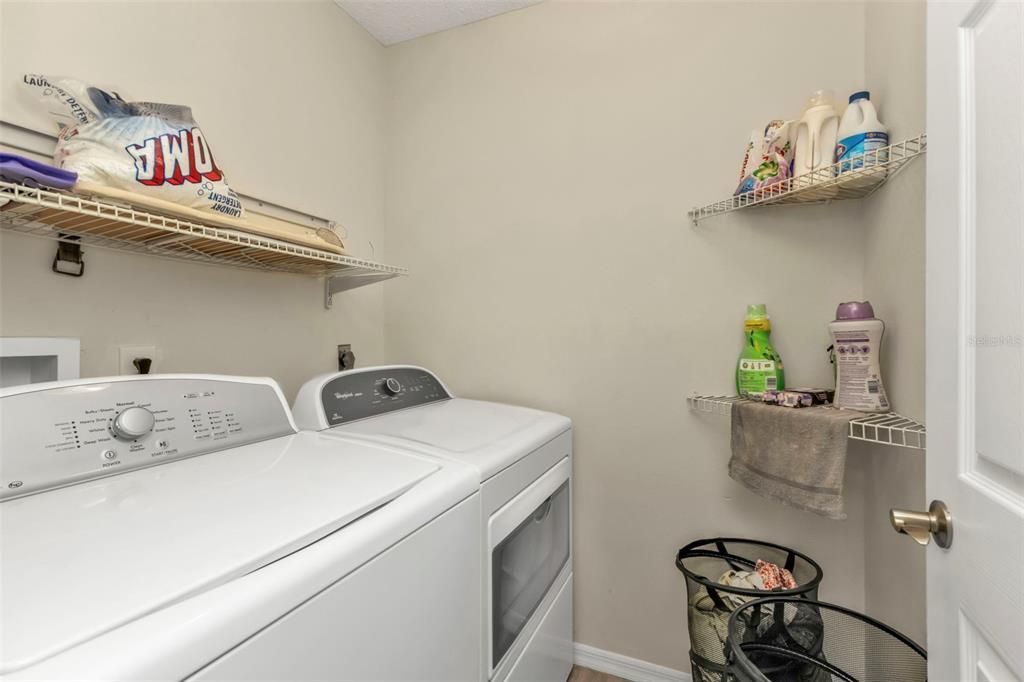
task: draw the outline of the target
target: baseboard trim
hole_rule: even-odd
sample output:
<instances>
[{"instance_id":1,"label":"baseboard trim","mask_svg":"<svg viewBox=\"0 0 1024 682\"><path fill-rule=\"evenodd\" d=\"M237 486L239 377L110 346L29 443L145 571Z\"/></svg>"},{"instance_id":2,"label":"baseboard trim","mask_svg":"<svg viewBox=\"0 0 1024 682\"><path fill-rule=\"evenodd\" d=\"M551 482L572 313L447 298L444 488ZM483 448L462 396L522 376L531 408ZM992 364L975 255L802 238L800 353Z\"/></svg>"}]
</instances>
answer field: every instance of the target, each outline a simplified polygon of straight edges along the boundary
<instances>
[{"instance_id":1,"label":"baseboard trim","mask_svg":"<svg viewBox=\"0 0 1024 682\"><path fill-rule=\"evenodd\" d=\"M600 672L620 677L633 682L692 682L691 674L662 666L583 644L574 643L574 664Z\"/></svg>"}]
</instances>

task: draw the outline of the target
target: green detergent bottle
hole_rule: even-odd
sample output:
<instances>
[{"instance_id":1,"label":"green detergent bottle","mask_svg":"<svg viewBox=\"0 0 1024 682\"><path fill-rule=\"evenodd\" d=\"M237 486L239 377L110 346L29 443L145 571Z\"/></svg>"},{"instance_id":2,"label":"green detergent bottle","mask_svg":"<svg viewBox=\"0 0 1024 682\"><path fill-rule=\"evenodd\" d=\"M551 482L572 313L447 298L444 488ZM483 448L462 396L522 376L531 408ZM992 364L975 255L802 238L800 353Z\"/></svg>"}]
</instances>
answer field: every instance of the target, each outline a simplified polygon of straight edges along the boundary
<instances>
[{"instance_id":1,"label":"green detergent bottle","mask_svg":"<svg viewBox=\"0 0 1024 682\"><path fill-rule=\"evenodd\" d=\"M742 396L747 396L752 393L762 393L767 390L783 390L785 386L783 361L770 342L771 327L765 304L752 304L747 307L745 323L745 344L737 364L736 377L737 391Z\"/></svg>"}]
</instances>

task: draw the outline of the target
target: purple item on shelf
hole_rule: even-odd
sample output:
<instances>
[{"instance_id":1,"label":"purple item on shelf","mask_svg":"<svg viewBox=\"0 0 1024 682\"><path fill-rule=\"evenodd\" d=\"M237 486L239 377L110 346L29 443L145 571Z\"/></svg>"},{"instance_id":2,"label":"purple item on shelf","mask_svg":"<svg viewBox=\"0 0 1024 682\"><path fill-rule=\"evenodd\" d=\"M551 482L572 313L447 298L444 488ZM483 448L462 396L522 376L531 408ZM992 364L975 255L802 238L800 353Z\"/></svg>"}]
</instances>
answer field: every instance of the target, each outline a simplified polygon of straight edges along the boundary
<instances>
[{"instance_id":1,"label":"purple item on shelf","mask_svg":"<svg viewBox=\"0 0 1024 682\"><path fill-rule=\"evenodd\" d=\"M70 189L77 180L77 173L50 166L19 155L4 153L0 153L0 179L36 187L40 186L58 189Z\"/></svg>"},{"instance_id":2,"label":"purple item on shelf","mask_svg":"<svg viewBox=\"0 0 1024 682\"><path fill-rule=\"evenodd\" d=\"M836 316L836 320L853 320L872 319L875 317L872 305L869 301L857 302L859 301L843 302L837 307Z\"/></svg>"}]
</instances>

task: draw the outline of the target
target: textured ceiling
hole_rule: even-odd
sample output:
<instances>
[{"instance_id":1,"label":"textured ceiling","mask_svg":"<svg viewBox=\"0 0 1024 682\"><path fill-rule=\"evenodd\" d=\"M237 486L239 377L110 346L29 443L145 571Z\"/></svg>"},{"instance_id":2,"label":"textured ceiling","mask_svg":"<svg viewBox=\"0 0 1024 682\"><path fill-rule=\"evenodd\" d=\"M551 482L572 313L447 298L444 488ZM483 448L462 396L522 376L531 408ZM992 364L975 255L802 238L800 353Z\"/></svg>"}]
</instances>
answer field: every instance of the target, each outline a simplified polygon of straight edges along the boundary
<instances>
[{"instance_id":1,"label":"textured ceiling","mask_svg":"<svg viewBox=\"0 0 1024 682\"><path fill-rule=\"evenodd\" d=\"M542 0L335 0L335 2L382 44L389 45L470 23L536 4Z\"/></svg>"}]
</instances>

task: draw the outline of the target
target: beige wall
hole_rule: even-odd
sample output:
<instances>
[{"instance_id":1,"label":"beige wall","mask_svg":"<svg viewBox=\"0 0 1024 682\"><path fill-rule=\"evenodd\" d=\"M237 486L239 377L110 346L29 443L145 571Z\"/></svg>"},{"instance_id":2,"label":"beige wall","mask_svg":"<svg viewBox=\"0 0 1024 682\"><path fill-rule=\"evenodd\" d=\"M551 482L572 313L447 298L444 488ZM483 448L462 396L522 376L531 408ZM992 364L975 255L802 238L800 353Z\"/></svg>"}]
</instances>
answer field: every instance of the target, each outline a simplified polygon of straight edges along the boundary
<instances>
[{"instance_id":1,"label":"beige wall","mask_svg":"<svg viewBox=\"0 0 1024 682\"><path fill-rule=\"evenodd\" d=\"M923 421L925 414L924 350L925 346L925 164L919 161L909 166L865 203L864 219L866 231L864 291L887 326L882 352L883 377L895 409ZM865 532L866 592L869 613L905 632L924 646L925 640L925 551L905 536L894 534L887 515L888 508L926 509L924 452L878 446L857 448L868 456ZM865 35L865 80L894 141L915 136L925 131L925 1L906 2L876 2L866 5L866 26L886 28Z\"/></svg>"},{"instance_id":2,"label":"beige wall","mask_svg":"<svg viewBox=\"0 0 1024 682\"><path fill-rule=\"evenodd\" d=\"M862 207L855 204L766 210L719 218L694 229L685 219L687 208L731 193L749 130L776 116L796 116L810 90L828 85L843 94L863 86L864 7L855 3L553 2L389 48L391 115L387 168L388 253L413 269L413 276L392 286L385 299L389 359L432 366L461 394L540 406L572 416L576 427L576 641L676 668L687 668L683 584L673 564L674 551L688 540L716 534L763 537L804 549L825 565L824 598L864 608L863 458L851 457L847 481L849 521L828 521L758 498L727 478L728 421L688 412L685 397L692 391L730 392L746 303L767 302L775 325L775 336L793 382L823 384L832 377L824 354L836 302L861 297L864 265ZM796 34L812 59L766 58Z\"/></svg>"},{"instance_id":3,"label":"beige wall","mask_svg":"<svg viewBox=\"0 0 1024 682\"><path fill-rule=\"evenodd\" d=\"M0 118L31 128L49 126L17 88L23 72L74 76L97 83L115 85L129 97L191 105L234 189L342 223L349 229L353 253L383 259L383 115L385 80L384 50L332 2L197 2L33 3L4 0L0 6ZM86 249L87 274L79 280L50 273L54 243L5 233L0 240L0 335L68 335L82 338L82 373L87 376L115 374L119 344L155 344L163 351L161 370L273 375L291 396L308 376L336 368L336 343L351 342L362 363L382 360L382 298L387 284L336 296L333 311L324 310L321 282L299 276L255 273Z\"/></svg>"}]
</instances>

